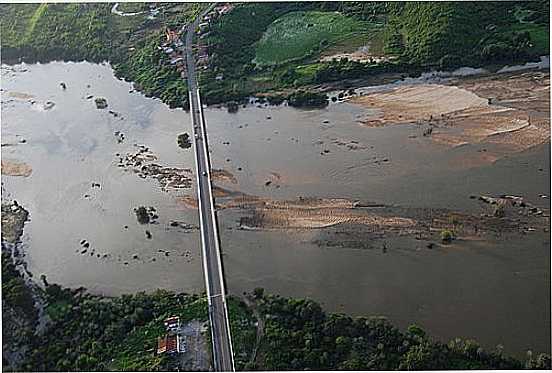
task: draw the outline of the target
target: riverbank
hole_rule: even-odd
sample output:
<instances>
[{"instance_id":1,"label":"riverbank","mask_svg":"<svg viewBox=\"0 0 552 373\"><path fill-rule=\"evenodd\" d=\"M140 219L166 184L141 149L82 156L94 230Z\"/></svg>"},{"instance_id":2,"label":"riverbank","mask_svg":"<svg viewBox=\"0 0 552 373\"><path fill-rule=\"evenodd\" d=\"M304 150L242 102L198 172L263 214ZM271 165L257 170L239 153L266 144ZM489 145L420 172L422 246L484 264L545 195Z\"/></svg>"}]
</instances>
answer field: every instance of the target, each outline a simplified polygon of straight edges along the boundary
<instances>
[{"instance_id":1,"label":"riverbank","mask_svg":"<svg viewBox=\"0 0 552 373\"><path fill-rule=\"evenodd\" d=\"M28 370L177 370L182 369L205 371L211 369L207 343L207 304L204 296L181 294L160 290L149 294L141 293L116 297L106 297L90 294L84 288L70 289L49 282L43 277L43 288L22 280L19 270L11 262L11 255L4 251L4 237L16 236L19 231L13 226L3 227L2 255L3 325L3 368L15 371ZM543 354L531 354L525 362L504 356L501 350L486 352L475 341L456 339L447 345L433 340L420 326L412 325L405 331L400 331L384 318L349 317L343 314L327 314L317 303L310 300L286 298L264 294L263 289L256 289L250 294L243 294L248 299L246 303L235 297L229 297L229 312L237 370L254 370L325 369L332 368L379 369L550 369L550 356ZM181 323L182 338L187 347L185 352L171 355L156 353L157 342L165 333L163 322L169 316L178 316ZM38 310L32 300L38 297L43 304L42 326L37 327ZM10 209L2 214L3 219L16 220L20 214ZM420 358L416 353L421 348L432 356ZM307 329L311 338L302 337ZM314 360L311 351L318 351ZM332 342L320 344L323 339ZM75 345L86 348L76 350ZM295 346L304 346L300 351Z\"/></svg>"},{"instance_id":2,"label":"riverbank","mask_svg":"<svg viewBox=\"0 0 552 373\"><path fill-rule=\"evenodd\" d=\"M339 90L357 87L354 82L367 79L382 81L390 75L411 76L434 70L449 70L468 65L476 68L493 65L516 64L538 60L541 55L548 55L547 24L547 7L543 2L529 5L505 5L493 2L478 5L457 3L444 4L414 3L346 4L283 3L265 4L243 4L236 6L221 19L208 20L208 25L201 29L200 44L204 54L203 63L208 69L201 74L200 79L205 103L217 103L229 100L240 101L249 96L268 93L281 94L301 88L332 84ZM359 50L371 51L368 58L354 58ZM329 55L344 57L327 59ZM428 22L429 18L439 22Z\"/></svg>"},{"instance_id":3,"label":"riverbank","mask_svg":"<svg viewBox=\"0 0 552 373\"><path fill-rule=\"evenodd\" d=\"M326 4L302 3L244 4L224 8L221 16L205 18L199 39L203 67L200 76L203 100L207 104L245 102L249 96L287 96L300 89L316 92L319 85L333 85L337 90L355 87L355 81L371 80L373 84L380 84L392 76L403 77L437 69L448 70L476 61L474 68L491 64L514 64L538 60L539 56L548 54L547 26L548 18L541 13L549 11L539 2L529 4L499 5L492 3L477 6L452 3L447 5L427 4ZM147 95L160 98L171 107L187 107L186 88L180 74L159 47L166 39L166 28L176 32L202 12L203 4L164 4L158 8L118 14L108 3L73 7L60 4L18 6L2 5L3 25L3 62L67 60L110 61L119 78L135 82L135 88ZM439 35L434 37L419 36L411 20L417 14L424 19L426 14L433 14L435 19L448 19L452 14L469 20L473 27L466 29L469 35L461 40L454 35L455 29L439 23L424 23L425 35ZM376 52L367 60L326 58L329 51L334 56L354 55L359 48ZM501 25L491 30L483 28L488 22ZM413 33L409 40L397 31L401 26L404 33ZM286 35L274 31L286 24ZM72 35L67 43L61 30ZM291 56L279 55L290 50ZM494 14L489 19L480 14ZM80 17L72 17L78 10Z\"/></svg>"},{"instance_id":4,"label":"riverbank","mask_svg":"<svg viewBox=\"0 0 552 373\"><path fill-rule=\"evenodd\" d=\"M2 304L3 368L13 371L92 370L177 370L209 371L212 365L208 343L207 301L204 295L192 295L161 290L153 292L110 297L90 293L84 288L67 288L48 281L46 276L41 276L41 284L37 284L38 278L27 270L26 253L20 243L25 223L29 216L28 212L16 202L2 202ZM237 366L241 369L247 362L248 352L251 348L249 335L255 333L250 312L238 298L229 298L231 312L230 321L235 341ZM156 353L158 341L165 333L164 320L168 317L178 316L182 325L179 337L187 347L185 351L174 355Z\"/></svg>"}]
</instances>

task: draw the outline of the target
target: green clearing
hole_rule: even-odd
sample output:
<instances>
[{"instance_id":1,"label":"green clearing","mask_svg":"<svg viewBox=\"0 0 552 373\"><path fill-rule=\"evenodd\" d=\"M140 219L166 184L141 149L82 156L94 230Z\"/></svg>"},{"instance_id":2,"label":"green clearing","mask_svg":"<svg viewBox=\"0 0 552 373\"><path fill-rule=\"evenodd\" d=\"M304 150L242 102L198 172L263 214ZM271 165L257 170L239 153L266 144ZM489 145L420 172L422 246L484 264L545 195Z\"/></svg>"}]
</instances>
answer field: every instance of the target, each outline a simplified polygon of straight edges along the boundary
<instances>
[{"instance_id":1,"label":"green clearing","mask_svg":"<svg viewBox=\"0 0 552 373\"><path fill-rule=\"evenodd\" d=\"M549 29L548 25L542 24L525 23L521 23L511 26L509 31L521 33L522 32L527 32L529 33L532 46L531 51L537 54L549 54L550 36Z\"/></svg>"},{"instance_id":2,"label":"green clearing","mask_svg":"<svg viewBox=\"0 0 552 373\"><path fill-rule=\"evenodd\" d=\"M279 64L313 55L319 51L332 45L345 43L349 40L368 39L373 29L372 25L366 22L348 17L336 12L304 11L296 11L279 18L270 25L257 44L255 62L260 65L268 65Z\"/></svg>"},{"instance_id":3,"label":"green clearing","mask_svg":"<svg viewBox=\"0 0 552 373\"><path fill-rule=\"evenodd\" d=\"M148 9L148 5L147 3L127 2L122 2L118 4L117 10L126 13L135 13L144 11Z\"/></svg>"},{"instance_id":4,"label":"green clearing","mask_svg":"<svg viewBox=\"0 0 552 373\"><path fill-rule=\"evenodd\" d=\"M331 56L337 54L354 52L364 46L368 45L371 53L378 55L383 54L383 32L379 28L383 29L383 25L374 25L370 33L360 33L348 36L349 37L337 41L332 45L331 45L320 54L323 56Z\"/></svg>"}]
</instances>

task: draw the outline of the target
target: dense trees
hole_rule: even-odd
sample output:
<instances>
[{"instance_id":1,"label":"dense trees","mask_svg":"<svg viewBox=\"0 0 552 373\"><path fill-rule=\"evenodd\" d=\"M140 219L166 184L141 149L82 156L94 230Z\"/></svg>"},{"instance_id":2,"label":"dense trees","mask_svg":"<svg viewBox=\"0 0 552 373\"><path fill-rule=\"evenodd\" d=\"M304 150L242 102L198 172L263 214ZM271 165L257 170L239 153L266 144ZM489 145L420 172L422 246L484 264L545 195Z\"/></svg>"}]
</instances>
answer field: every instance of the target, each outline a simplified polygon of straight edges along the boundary
<instances>
[{"instance_id":1,"label":"dense trees","mask_svg":"<svg viewBox=\"0 0 552 373\"><path fill-rule=\"evenodd\" d=\"M480 369L519 369L525 367L550 367L549 355L540 355L536 358L529 359L525 364L520 361L503 355L500 349L487 353L474 341L457 339L445 344L431 340L421 328L415 325L410 326L405 332L401 332L384 318L378 317L367 318L363 317L353 318L343 314L325 314L318 304L309 300L288 299L275 296L264 296L258 291L254 293L262 314L266 315L265 338L262 345L262 365L257 369L266 370L386 370L407 369L411 370Z\"/></svg>"},{"instance_id":2,"label":"dense trees","mask_svg":"<svg viewBox=\"0 0 552 373\"><path fill-rule=\"evenodd\" d=\"M451 2L435 3L421 2L399 3L389 7L389 17L386 29L386 51L401 56L402 60L411 64L436 66L440 60L443 67L453 67L465 65L471 66L492 63L508 63L527 60L548 52L548 41L542 40L547 28L542 16L548 13L548 1L526 3L522 2Z\"/></svg>"},{"instance_id":3,"label":"dense trees","mask_svg":"<svg viewBox=\"0 0 552 373\"><path fill-rule=\"evenodd\" d=\"M23 368L30 370L108 370L131 366L142 370L161 369L160 360L165 359L150 353L144 354L144 351L155 348L157 337L163 334L163 318L177 313L185 321L196 317L204 321L207 317L206 304L202 298L164 291L160 291L150 294L140 293L113 298L105 298L88 294L82 289L73 290L62 288L57 285L49 285L45 290L45 296L48 304L47 312L52 321L46 333L33 341L30 353Z\"/></svg>"},{"instance_id":4,"label":"dense trees","mask_svg":"<svg viewBox=\"0 0 552 373\"><path fill-rule=\"evenodd\" d=\"M309 108L324 107L328 105L328 99L327 94L308 91L299 90L292 93L288 96L288 105L295 107L305 107Z\"/></svg>"}]
</instances>

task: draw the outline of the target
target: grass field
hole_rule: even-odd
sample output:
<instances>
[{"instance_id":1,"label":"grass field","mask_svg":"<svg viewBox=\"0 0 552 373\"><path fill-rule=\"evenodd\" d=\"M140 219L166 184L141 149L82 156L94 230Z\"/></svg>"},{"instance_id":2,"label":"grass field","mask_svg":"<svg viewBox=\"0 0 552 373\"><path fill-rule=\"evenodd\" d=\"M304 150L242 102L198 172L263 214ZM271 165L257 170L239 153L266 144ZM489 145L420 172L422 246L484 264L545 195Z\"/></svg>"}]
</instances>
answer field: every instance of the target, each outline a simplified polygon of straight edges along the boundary
<instances>
[{"instance_id":1,"label":"grass field","mask_svg":"<svg viewBox=\"0 0 552 373\"><path fill-rule=\"evenodd\" d=\"M512 26L511 31L521 32L525 31L529 32L531 40L533 46L532 50L536 53L543 54L549 54L549 49L550 37L548 25L540 24L525 23L521 23Z\"/></svg>"},{"instance_id":2,"label":"grass field","mask_svg":"<svg viewBox=\"0 0 552 373\"><path fill-rule=\"evenodd\" d=\"M256 53L255 62L260 65L269 65L278 64L312 55L332 45L339 43L345 43L349 39L358 40L364 33L368 37L373 27L368 23L348 17L336 12L299 11L286 14L279 18L270 25L256 46Z\"/></svg>"}]
</instances>

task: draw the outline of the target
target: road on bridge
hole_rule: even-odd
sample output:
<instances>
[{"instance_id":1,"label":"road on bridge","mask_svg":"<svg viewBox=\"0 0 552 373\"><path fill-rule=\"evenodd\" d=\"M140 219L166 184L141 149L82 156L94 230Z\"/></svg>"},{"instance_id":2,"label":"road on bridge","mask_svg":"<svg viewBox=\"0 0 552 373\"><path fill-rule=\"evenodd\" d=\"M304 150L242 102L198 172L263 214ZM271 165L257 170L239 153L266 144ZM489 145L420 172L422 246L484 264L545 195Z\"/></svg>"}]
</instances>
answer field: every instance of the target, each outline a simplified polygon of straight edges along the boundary
<instances>
[{"instance_id":1,"label":"road on bridge","mask_svg":"<svg viewBox=\"0 0 552 373\"><path fill-rule=\"evenodd\" d=\"M210 160L208 147L206 126L197 81L192 45L195 32L204 14L212 8L209 8L192 23L187 28L184 50L186 57L190 110L193 128L197 177L197 191L200 219L203 266L209 306L209 316L211 328L214 369L218 371L234 371L235 369L225 293L225 288L216 215L212 193Z\"/></svg>"}]
</instances>

